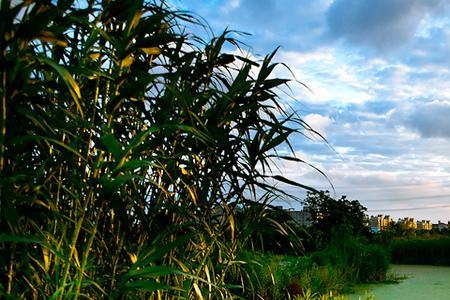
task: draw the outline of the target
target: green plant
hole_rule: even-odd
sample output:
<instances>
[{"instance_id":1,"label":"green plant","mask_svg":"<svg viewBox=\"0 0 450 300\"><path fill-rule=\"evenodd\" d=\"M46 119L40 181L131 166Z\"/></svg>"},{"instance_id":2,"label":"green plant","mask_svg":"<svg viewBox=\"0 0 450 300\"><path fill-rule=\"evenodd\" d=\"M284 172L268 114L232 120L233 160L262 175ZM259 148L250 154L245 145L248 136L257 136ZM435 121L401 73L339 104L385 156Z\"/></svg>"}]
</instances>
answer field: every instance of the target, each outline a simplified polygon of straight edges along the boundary
<instances>
[{"instance_id":1,"label":"green plant","mask_svg":"<svg viewBox=\"0 0 450 300\"><path fill-rule=\"evenodd\" d=\"M450 265L450 239L446 236L441 238L434 239L428 238L417 238L395 239L390 242L389 247L393 263L414 264L423 264L446 265Z\"/></svg>"},{"instance_id":2,"label":"green plant","mask_svg":"<svg viewBox=\"0 0 450 300\"><path fill-rule=\"evenodd\" d=\"M359 264L359 277L361 281L382 281L386 279L386 275L389 265L388 256L385 249L381 246L377 245L366 245L364 248L364 254Z\"/></svg>"},{"instance_id":3,"label":"green plant","mask_svg":"<svg viewBox=\"0 0 450 300\"><path fill-rule=\"evenodd\" d=\"M385 279L386 273L389 265L389 261L387 251L382 246L371 244L367 244L356 238L346 238L341 240L341 243L336 243L336 245L330 246L320 251L315 252L311 256L312 261L321 266L327 266L340 272L341 283L345 284L345 281L352 283L375 281L381 281Z\"/></svg>"},{"instance_id":4,"label":"green plant","mask_svg":"<svg viewBox=\"0 0 450 300\"><path fill-rule=\"evenodd\" d=\"M312 293L310 289L308 289L301 295L296 296L292 299L295 300L347 300L348 298L347 296L343 295L341 295L332 291L323 294L313 293ZM374 300L374 297L371 295L369 295L364 298L366 300Z\"/></svg>"},{"instance_id":5,"label":"green plant","mask_svg":"<svg viewBox=\"0 0 450 300\"><path fill-rule=\"evenodd\" d=\"M309 229L314 237L316 249L321 249L329 245L333 242L339 241L346 237L359 236L370 237L370 229L367 224L366 208L360 204L358 200L348 200L345 195L338 199L334 199L330 196L329 191L308 191L304 204L308 209L311 214L312 225Z\"/></svg>"},{"instance_id":6,"label":"green plant","mask_svg":"<svg viewBox=\"0 0 450 300\"><path fill-rule=\"evenodd\" d=\"M304 187L270 171L272 158L303 162L293 156L280 156L276 150L281 145L289 146L290 135L312 129L294 113L285 112L275 90L289 82L284 79L270 77L277 64L272 62L275 52L256 62L247 56L224 53L224 47L240 48L232 33L227 31L207 42L186 31L186 25L202 25L188 13L175 11L161 1L35 1L18 2L5 0L0 3L0 98L1 104L0 137L0 295L22 298L131 298L168 299L173 297L190 298L229 298L245 289L248 277L238 259L240 250L254 245L261 229L271 225L284 235L289 234L279 223L266 217L267 204L280 192L267 181L273 179Z\"/></svg>"}]
</instances>

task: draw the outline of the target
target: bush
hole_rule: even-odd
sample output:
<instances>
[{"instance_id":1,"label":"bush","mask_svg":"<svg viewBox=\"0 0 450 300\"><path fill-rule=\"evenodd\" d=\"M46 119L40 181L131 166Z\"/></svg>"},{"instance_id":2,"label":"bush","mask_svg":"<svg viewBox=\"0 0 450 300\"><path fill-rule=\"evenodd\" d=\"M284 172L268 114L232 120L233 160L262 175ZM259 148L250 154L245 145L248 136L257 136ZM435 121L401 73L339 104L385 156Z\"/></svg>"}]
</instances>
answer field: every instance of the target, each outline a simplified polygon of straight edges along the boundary
<instances>
[{"instance_id":1,"label":"bush","mask_svg":"<svg viewBox=\"0 0 450 300\"><path fill-rule=\"evenodd\" d=\"M283 265L281 256L269 254L264 254L257 252L252 252L244 251L239 257L239 259L246 262L243 268L244 279L247 284L246 288L243 290L242 295L246 298L260 297L263 299L283 299L284 291L287 285L287 283L281 275L282 274L281 269Z\"/></svg>"},{"instance_id":2,"label":"bush","mask_svg":"<svg viewBox=\"0 0 450 300\"><path fill-rule=\"evenodd\" d=\"M443 238L441 239L395 239L390 244L390 251L393 263L408 264L420 264L443 265L450 265L450 238Z\"/></svg>"},{"instance_id":3,"label":"bush","mask_svg":"<svg viewBox=\"0 0 450 300\"><path fill-rule=\"evenodd\" d=\"M359 265L359 280L364 282L369 281L381 281L385 280L387 271L389 266L389 261L388 256L385 249L378 245L366 245L362 259Z\"/></svg>"},{"instance_id":4,"label":"bush","mask_svg":"<svg viewBox=\"0 0 450 300\"><path fill-rule=\"evenodd\" d=\"M331 266L341 271L342 275L345 279L345 281L354 283L380 280L384 279L388 268L389 262L388 256L385 250L380 245L367 245L362 243L355 239L349 239L340 246L331 246L312 254L311 259L320 266Z\"/></svg>"},{"instance_id":5,"label":"bush","mask_svg":"<svg viewBox=\"0 0 450 300\"><path fill-rule=\"evenodd\" d=\"M316 295L326 295L333 291L338 292L351 285L362 282L384 280L388 265L388 257L382 247L377 245L366 245L355 239L351 239L344 243L346 247L342 248L334 246L314 253L310 256L299 256L295 257L253 253L246 252L242 259L249 262L245 267L251 285L243 295L246 299L252 296L258 296L264 299L285 299L296 296L301 297L309 293Z\"/></svg>"}]
</instances>

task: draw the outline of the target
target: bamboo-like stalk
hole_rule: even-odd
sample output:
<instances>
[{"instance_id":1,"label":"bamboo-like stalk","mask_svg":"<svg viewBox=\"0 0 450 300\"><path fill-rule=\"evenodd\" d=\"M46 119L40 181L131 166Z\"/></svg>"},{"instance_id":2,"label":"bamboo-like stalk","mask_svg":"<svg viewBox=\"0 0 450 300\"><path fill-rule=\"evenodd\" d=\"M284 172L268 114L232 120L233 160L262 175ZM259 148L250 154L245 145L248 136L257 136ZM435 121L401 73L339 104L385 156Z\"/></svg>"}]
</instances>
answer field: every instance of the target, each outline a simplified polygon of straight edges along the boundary
<instances>
[{"instance_id":1,"label":"bamboo-like stalk","mask_svg":"<svg viewBox=\"0 0 450 300\"><path fill-rule=\"evenodd\" d=\"M60 287L60 295L59 299L63 299L64 294L69 273L71 265L72 258L75 252L77 241L84 221L86 213L87 208L89 205L89 201L93 194L92 191L87 198L83 203L83 206L81 210L81 215L78 219L69 245L69 254L65 263L63 274Z\"/></svg>"},{"instance_id":2,"label":"bamboo-like stalk","mask_svg":"<svg viewBox=\"0 0 450 300\"><path fill-rule=\"evenodd\" d=\"M101 216L103 211L103 205L102 205L97 213L97 215L93 225L92 231L89 238L87 245L86 243L86 248L83 254L80 270L79 271L75 294L75 298L76 300L79 296L81 291L81 286L85 271L89 254L91 250L94 239L97 233L97 229L99 222Z\"/></svg>"},{"instance_id":3,"label":"bamboo-like stalk","mask_svg":"<svg viewBox=\"0 0 450 300\"><path fill-rule=\"evenodd\" d=\"M4 166L5 157L4 159L5 150L5 144L6 130L7 108L6 100L7 98L7 74L8 73L4 72L2 78L2 86L3 84L2 91L3 89L2 98L2 115L1 126L0 147L0 174L2 173ZM0 190L0 199L2 199L1 188Z\"/></svg>"},{"instance_id":4,"label":"bamboo-like stalk","mask_svg":"<svg viewBox=\"0 0 450 300\"><path fill-rule=\"evenodd\" d=\"M9 257L8 275L7 292L9 294L10 294L12 290L14 269L14 252L13 250Z\"/></svg>"}]
</instances>

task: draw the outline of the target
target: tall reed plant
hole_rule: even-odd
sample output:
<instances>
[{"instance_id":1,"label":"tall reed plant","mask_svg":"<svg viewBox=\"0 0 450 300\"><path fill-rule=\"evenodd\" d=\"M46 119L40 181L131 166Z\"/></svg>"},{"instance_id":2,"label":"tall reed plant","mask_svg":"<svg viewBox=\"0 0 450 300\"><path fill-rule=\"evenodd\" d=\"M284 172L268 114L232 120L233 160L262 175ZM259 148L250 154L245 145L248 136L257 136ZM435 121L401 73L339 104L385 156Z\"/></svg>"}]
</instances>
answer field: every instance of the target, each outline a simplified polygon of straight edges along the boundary
<instances>
[{"instance_id":1,"label":"tall reed plant","mask_svg":"<svg viewBox=\"0 0 450 300\"><path fill-rule=\"evenodd\" d=\"M287 84L289 80L271 77L278 64L273 62L275 52L258 61L239 53L239 44L233 32L225 31L207 42L187 31L188 27L204 25L187 13L174 10L163 2L130 0L44 1L16 1L2 0L0 6L0 94L1 108L0 131L0 297L30 299L102 298L127 299L201 299L232 298L235 290L246 289L246 276L238 257L240 250L255 242L253 238L260 229L259 224L271 224L282 234L288 233L275 221L266 219L266 206L280 191L272 186L271 179L305 187L271 172L271 159L285 159L303 162L293 156L281 156L276 149L288 145L290 136L312 129L294 113L285 111L276 89ZM246 217L238 220L238 212Z\"/></svg>"}]
</instances>

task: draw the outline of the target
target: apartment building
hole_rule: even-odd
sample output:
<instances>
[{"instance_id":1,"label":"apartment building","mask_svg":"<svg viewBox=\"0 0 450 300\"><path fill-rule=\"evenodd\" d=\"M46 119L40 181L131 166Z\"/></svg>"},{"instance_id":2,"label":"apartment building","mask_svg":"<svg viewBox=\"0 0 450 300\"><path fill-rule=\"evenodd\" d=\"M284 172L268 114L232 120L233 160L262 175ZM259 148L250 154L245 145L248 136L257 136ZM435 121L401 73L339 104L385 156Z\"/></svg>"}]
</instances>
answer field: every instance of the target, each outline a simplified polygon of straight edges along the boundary
<instances>
[{"instance_id":1,"label":"apartment building","mask_svg":"<svg viewBox=\"0 0 450 300\"><path fill-rule=\"evenodd\" d=\"M391 215L382 216L384 215L380 214L376 216L370 216L369 221L369 227L370 225L372 231L374 232L378 232L386 229L393 224L393 219L389 216Z\"/></svg>"},{"instance_id":2,"label":"apartment building","mask_svg":"<svg viewBox=\"0 0 450 300\"><path fill-rule=\"evenodd\" d=\"M422 221L417 220L417 230L423 230L428 231L432 229L432 224L430 220L420 220Z\"/></svg>"},{"instance_id":3,"label":"apartment building","mask_svg":"<svg viewBox=\"0 0 450 300\"><path fill-rule=\"evenodd\" d=\"M439 220L437 224L432 224L432 229L439 230L437 231L442 231L442 230L450 228L450 220L448 223L444 223Z\"/></svg>"},{"instance_id":4,"label":"apartment building","mask_svg":"<svg viewBox=\"0 0 450 300\"><path fill-rule=\"evenodd\" d=\"M417 230L417 224L414 218L406 217L402 219L398 219L398 223L402 229L410 229Z\"/></svg>"},{"instance_id":5,"label":"apartment building","mask_svg":"<svg viewBox=\"0 0 450 300\"><path fill-rule=\"evenodd\" d=\"M287 211L290 216L296 224L308 227L312 225L311 214L308 207L304 207L303 209L299 211L293 210L289 210Z\"/></svg>"}]
</instances>

